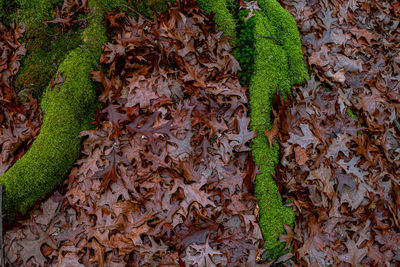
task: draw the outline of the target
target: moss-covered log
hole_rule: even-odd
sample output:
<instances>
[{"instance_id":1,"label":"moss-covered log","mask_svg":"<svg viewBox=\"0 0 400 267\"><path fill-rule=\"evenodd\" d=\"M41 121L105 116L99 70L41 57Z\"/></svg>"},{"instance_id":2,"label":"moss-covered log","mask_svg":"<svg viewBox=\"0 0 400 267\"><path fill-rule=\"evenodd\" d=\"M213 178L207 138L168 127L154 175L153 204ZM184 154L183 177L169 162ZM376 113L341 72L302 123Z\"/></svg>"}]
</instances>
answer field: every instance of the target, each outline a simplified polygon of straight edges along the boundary
<instances>
[{"instance_id":1,"label":"moss-covered log","mask_svg":"<svg viewBox=\"0 0 400 267\"><path fill-rule=\"evenodd\" d=\"M258 203L260 208L260 225L264 239L264 247L268 250L270 258L276 258L283 252L284 244L279 242L279 234L285 232L283 224L293 225L294 219L294 214L292 210L282 204L282 199L272 176L274 172L274 166L279 162L279 148L277 143L270 147L267 139L263 132L271 128L271 107L274 93L279 89L283 92L289 93L292 85L302 82L308 75L303 59L298 29L292 16L275 0L259 0L258 5L264 11L256 11L256 16L252 17L253 36L255 44L254 73L251 78L250 85L250 96L251 124L252 130L256 130L258 134L252 143L252 154L260 172L255 181L255 195L259 199Z\"/></svg>"},{"instance_id":2,"label":"moss-covered log","mask_svg":"<svg viewBox=\"0 0 400 267\"><path fill-rule=\"evenodd\" d=\"M96 95L90 73L98 63L101 52L101 46L107 40L105 34L106 30L103 21L105 11L114 7L114 0L89 0L89 6L93 13L88 22L88 26L82 34L82 45L71 51L59 67L58 71L65 80L61 85L57 85L52 88L47 87L43 96L41 106L43 113L43 122L40 133L26 154L19 160L0 178L0 183L5 184L4 209L7 220L13 220L15 212L25 213L38 199L42 199L62 181L79 155L80 147L80 140L77 135L83 130L87 129L94 113L94 106L96 102Z\"/></svg>"}]
</instances>

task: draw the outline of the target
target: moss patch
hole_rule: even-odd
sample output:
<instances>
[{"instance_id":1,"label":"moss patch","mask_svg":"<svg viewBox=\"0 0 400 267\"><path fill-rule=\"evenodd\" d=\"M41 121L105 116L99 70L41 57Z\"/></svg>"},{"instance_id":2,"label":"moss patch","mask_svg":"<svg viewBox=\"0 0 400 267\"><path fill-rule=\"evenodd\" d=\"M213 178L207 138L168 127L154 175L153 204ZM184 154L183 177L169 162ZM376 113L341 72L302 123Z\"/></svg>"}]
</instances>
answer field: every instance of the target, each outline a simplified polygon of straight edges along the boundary
<instances>
[{"instance_id":1,"label":"moss patch","mask_svg":"<svg viewBox=\"0 0 400 267\"><path fill-rule=\"evenodd\" d=\"M15 82L16 87L18 92L25 91L30 91L37 99L56 72L59 65L65 58L71 50L77 47L81 42L80 32L83 30L76 28L72 29L67 33L59 33L55 26L48 26L42 25L45 27L40 27L36 29L37 35L33 38L27 39L27 55L24 60L22 66Z\"/></svg>"},{"instance_id":2,"label":"moss patch","mask_svg":"<svg viewBox=\"0 0 400 267\"><path fill-rule=\"evenodd\" d=\"M15 13L15 12L19 7L18 2L17 4L16 0L0 0L0 20L3 24L8 25L12 23Z\"/></svg>"},{"instance_id":3,"label":"moss patch","mask_svg":"<svg viewBox=\"0 0 400 267\"><path fill-rule=\"evenodd\" d=\"M289 208L284 206L275 182L271 174L274 173L274 166L279 162L279 148L277 143L271 148L263 132L271 127L271 106L273 99L273 95L279 88L284 94L289 93L292 85L302 82L309 76L303 60L299 35L295 21L289 13L278 4L277 0L258 0L259 6L267 12L268 18L263 11L257 11L254 19L254 28L253 33L255 44L254 74L251 78L250 89L251 127L259 133L252 143L252 152L255 162L259 167L260 174L256 176L255 187L255 195L259 199L258 203L260 208L260 219L259 223L264 237L264 247L268 250L270 258L276 258L283 253L284 244L279 242L279 233L286 233L282 224L294 225L294 212ZM272 34L276 39L266 38Z\"/></svg>"},{"instance_id":4,"label":"moss patch","mask_svg":"<svg viewBox=\"0 0 400 267\"><path fill-rule=\"evenodd\" d=\"M22 93L29 92L38 98L57 70L58 65L62 62L71 50L75 48L81 43L80 34L81 30L76 26L67 33L61 33L60 27L53 24L45 25L43 22L47 20L52 20L55 16L55 5L62 6L62 0L16 0L18 4L19 8L15 14L13 20L18 24L26 25L26 30L25 35L22 41L26 44L27 54L22 63L22 65L15 82L16 91Z\"/></svg>"},{"instance_id":5,"label":"moss patch","mask_svg":"<svg viewBox=\"0 0 400 267\"><path fill-rule=\"evenodd\" d=\"M80 147L80 141L78 134L89 127L89 122L92 118L96 101L96 95L90 73L97 64L101 51L101 46L107 39L105 35L106 30L103 21L104 8L96 0L88 0L94 14L88 21L89 25L82 34L83 46L76 48L69 53L58 69L65 81L62 85L56 85L51 91L48 86L44 93L41 105L43 113L43 122L40 133L26 154L11 167L0 179L0 183L5 184L4 205L4 212L7 220L12 221L16 211L24 214L38 199L42 199L62 181L79 155Z\"/></svg>"},{"instance_id":6,"label":"moss patch","mask_svg":"<svg viewBox=\"0 0 400 267\"><path fill-rule=\"evenodd\" d=\"M237 46L234 50L234 54L240 64L242 71L238 74L240 79L240 83L246 86L250 84L250 79L253 74L254 70L254 58L255 56L254 41L255 43L254 34L255 18L253 17L245 21L245 19L250 12L251 11L243 9L238 12L238 21L236 29L237 33Z\"/></svg>"},{"instance_id":7,"label":"moss patch","mask_svg":"<svg viewBox=\"0 0 400 267\"><path fill-rule=\"evenodd\" d=\"M161 13L166 11L167 9L167 4L168 2L172 3L176 1L172 0L149 0L145 1L135 0L132 4L136 11L137 11L144 16L148 18L153 18L153 11L155 11Z\"/></svg>"}]
</instances>

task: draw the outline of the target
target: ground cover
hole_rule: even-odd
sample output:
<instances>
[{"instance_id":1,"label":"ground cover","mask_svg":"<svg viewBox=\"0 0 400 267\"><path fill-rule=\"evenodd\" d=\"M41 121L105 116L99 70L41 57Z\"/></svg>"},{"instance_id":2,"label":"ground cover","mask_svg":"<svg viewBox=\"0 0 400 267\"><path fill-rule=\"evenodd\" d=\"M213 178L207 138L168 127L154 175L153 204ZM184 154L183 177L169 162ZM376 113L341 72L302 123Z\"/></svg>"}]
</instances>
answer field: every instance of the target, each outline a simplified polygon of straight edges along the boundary
<instances>
[{"instance_id":1,"label":"ground cover","mask_svg":"<svg viewBox=\"0 0 400 267\"><path fill-rule=\"evenodd\" d=\"M250 84L250 92L257 93L261 116L262 126L256 133L264 148L257 165L252 165L245 140L254 134L247 129L248 107L241 100L246 97L246 90L237 83L236 63L225 69L216 62L232 63L228 42L224 39L221 51L227 58L203 48L207 56L192 51L190 46L197 47L203 40L182 46L186 39L166 34L175 50L156 50L165 47L153 37L149 39L124 37L120 30L131 31L137 23L117 12L108 16L109 22L115 28L108 33L121 33L104 51L102 62L107 65L109 73L95 72L94 79L103 85L101 112L96 115L96 130L83 132L83 153L65 182L51 197L31 211L27 219L7 232L6 239L9 261L17 265L41 264L122 265L138 262L158 263L162 257L167 262L207 265L243 262L256 267L255 260L278 255L262 253L260 231L256 222L259 214L262 227L268 229L268 219L262 223L269 206L258 207L252 193L251 184L256 175L267 176L276 197L274 203L285 216L269 215L281 221L292 222L289 206L294 210L297 219L294 229L278 224L279 231L265 237L267 248L282 252L284 245L277 243L278 237L291 252L276 261L283 264L304 265L383 266L397 263L399 251L398 201L399 133L399 96L398 23L399 5L394 2L383 2L287 1L286 6L298 21L308 65L313 75L306 86L296 86L291 102L284 102L292 85L301 80L289 61L301 59L299 50L285 48L292 40L281 41L289 31L286 24L274 24L274 12L267 8L271 1L247 2L243 6L253 5L255 11L241 10L237 41L246 44L248 58L235 53L248 76L242 74L242 84ZM8 154L7 168L25 151L25 145L16 145L22 149ZM165 58L177 64L162 64L155 68L138 68ZM282 159L275 176L269 176L276 161L279 151ZM273 80L276 86L269 88L251 80ZM26 145L34 138L33 128L28 128ZM124 67L139 73L143 78L120 71ZM276 179L286 207L282 203L272 178ZM129 54L135 64L128 64L120 59ZM15 121L4 116L8 124L3 130L13 128L10 123ZM265 57L265 49L280 60ZM16 128L26 129L26 117ZM262 204L272 202L263 200L262 191L257 192ZM182 79L184 87L175 85L177 77ZM211 62L204 60L211 55L219 59ZM277 106L270 117L270 103ZM252 22L248 36L245 24ZM111 75L114 70L119 72L118 79ZM214 111L215 117L207 117L208 111ZM210 86L209 80L218 81L216 86ZM300 67L296 72L304 75L304 68ZM53 82L65 77L55 75ZM191 201L195 195L206 197ZM274 137L279 140L281 148L273 141ZM225 4L226 8L232 12L232 5ZM145 33L155 26L148 24ZM282 11L277 14L286 17L287 13ZM7 49L15 54L15 46ZM152 20L149 9L146 18ZM203 67L212 71L206 75ZM143 86L152 90L138 90ZM125 46L132 41L136 46ZM176 23L184 18L177 16ZM224 178L233 175L233 180Z\"/></svg>"},{"instance_id":2,"label":"ground cover","mask_svg":"<svg viewBox=\"0 0 400 267\"><path fill-rule=\"evenodd\" d=\"M79 266L126 264L136 266L153 266L162 263L172 265L238 265L246 263L253 267L262 254L262 236L257 221L258 212L256 199L251 193L256 169L250 157L249 142L255 134L248 129L249 122L246 92L240 85L236 73L241 68L230 52L229 38L221 39L222 32L216 32L214 23L195 6L189 4L171 9L153 22L146 22L141 18L137 21L120 13L107 15L111 31L114 32L114 41L105 45L100 60L106 67L105 73L101 70L93 72L93 79L101 84L102 92L98 98L103 107L96 117L96 129L82 132L83 142L82 156L76 163L63 187L41 205L41 209L34 209L24 223L7 232L6 238L8 259L16 266L37 263L42 265L46 263L63 265L73 262Z\"/></svg>"},{"instance_id":3,"label":"ground cover","mask_svg":"<svg viewBox=\"0 0 400 267\"><path fill-rule=\"evenodd\" d=\"M0 176L4 174L29 148L32 142L37 135L41 124L41 113L37 101L32 98L23 105L19 105L17 95L14 89L13 84L20 66L20 59L26 54L26 48L17 40L23 35L23 29L13 26L7 27L0 23L0 41L1 53L0 68Z\"/></svg>"},{"instance_id":4,"label":"ground cover","mask_svg":"<svg viewBox=\"0 0 400 267\"><path fill-rule=\"evenodd\" d=\"M389 1L374 2L356 1L284 1L287 9L291 11L298 23L307 60L313 76L306 86L298 87L292 101L280 105L276 118L280 131L277 136L281 145L282 160L278 168L277 179L284 199L290 199L296 214L296 223L293 231L281 236L281 240L293 246L294 262L301 266L396 266L399 261L399 197L400 131L398 120L400 110L399 49L399 5Z\"/></svg>"}]
</instances>

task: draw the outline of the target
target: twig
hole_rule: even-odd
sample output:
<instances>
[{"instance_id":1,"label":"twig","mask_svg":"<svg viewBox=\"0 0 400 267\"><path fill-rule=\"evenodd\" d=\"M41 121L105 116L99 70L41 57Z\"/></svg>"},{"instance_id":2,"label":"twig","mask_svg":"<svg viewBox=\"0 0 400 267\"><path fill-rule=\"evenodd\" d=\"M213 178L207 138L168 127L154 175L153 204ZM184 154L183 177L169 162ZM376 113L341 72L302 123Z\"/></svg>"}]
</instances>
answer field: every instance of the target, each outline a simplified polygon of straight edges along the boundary
<instances>
[{"instance_id":1,"label":"twig","mask_svg":"<svg viewBox=\"0 0 400 267\"><path fill-rule=\"evenodd\" d=\"M395 119L394 122L395 125L400 132L400 119Z\"/></svg>"},{"instance_id":2,"label":"twig","mask_svg":"<svg viewBox=\"0 0 400 267\"><path fill-rule=\"evenodd\" d=\"M281 42L274 37L272 36L267 36L257 35L257 36L262 38L275 40L280 46L283 46Z\"/></svg>"},{"instance_id":3,"label":"twig","mask_svg":"<svg viewBox=\"0 0 400 267\"><path fill-rule=\"evenodd\" d=\"M46 226L44 231L45 231L46 233L49 228L54 219L59 215L63 202L65 202L62 200L64 199L60 200L56 210L54 214Z\"/></svg>"},{"instance_id":4,"label":"twig","mask_svg":"<svg viewBox=\"0 0 400 267\"><path fill-rule=\"evenodd\" d=\"M270 34L271 37L275 40L282 46L283 46L283 43L279 40L273 36L272 32L269 30L268 26L264 23L265 28L267 29Z\"/></svg>"},{"instance_id":5,"label":"twig","mask_svg":"<svg viewBox=\"0 0 400 267\"><path fill-rule=\"evenodd\" d=\"M3 194L3 190L4 186L2 183L0 186L0 238L1 256L1 266L4 267L5 267L5 257L4 248L3 231Z\"/></svg>"},{"instance_id":6,"label":"twig","mask_svg":"<svg viewBox=\"0 0 400 267\"><path fill-rule=\"evenodd\" d=\"M137 11L131 7L128 6L123 4L121 4L117 6L119 6L124 7L128 9L129 9L134 12L138 15L144 18L146 21L151 22L152 22L151 20L147 18Z\"/></svg>"},{"instance_id":7,"label":"twig","mask_svg":"<svg viewBox=\"0 0 400 267\"><path fill-rule=\"evenodd\" d=\"M270 36L266 36L258 35L256 36L268 39L272 39L276 41L280 46L283 46L282 42L278 40L278 39L274 37L272 33L269 29L267 25L264 23L265 28L267 29L270 34Z\"/></svg>"},{"instance_id":8,"label":"twig","mask_svg":"<svg viewBox=\"0 0 400 267\"><path fill-rule=\"evenodd\" d=\"M12 263L10 259L6 256L5 255L6 260L10 267L11 265L12 267Z\"/></svg>"},{"instance_id":9,"label":"twig","mask_svg":"<svg viewBox=\"0 0 400 267\"><path fill-rule=\"evenodd\" d=\"M264 14L266 15L269 20L270 20L270 18L266 10L263 9Z\"/></svg>"}]
</instances>

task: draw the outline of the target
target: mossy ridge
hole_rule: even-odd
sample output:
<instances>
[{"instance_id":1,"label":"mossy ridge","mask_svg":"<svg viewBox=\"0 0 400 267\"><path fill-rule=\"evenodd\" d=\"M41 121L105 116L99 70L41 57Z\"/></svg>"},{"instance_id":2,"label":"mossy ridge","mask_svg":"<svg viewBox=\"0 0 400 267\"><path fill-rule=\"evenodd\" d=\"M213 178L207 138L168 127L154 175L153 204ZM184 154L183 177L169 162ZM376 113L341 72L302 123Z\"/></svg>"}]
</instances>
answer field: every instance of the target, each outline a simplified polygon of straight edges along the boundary
<instances>
[{"instance_id":1,"label":"mossy ridge","mask_svg":"<svg viewBox=\"0 0 400 267\"><path fill-rule=\"evenodd\" d=\"M215 15L214 19L218 26L219 24L218 30L224 30L224 36L227 36L231 38L231 44L235 44L236 39L235 26L235 21L228 9L227 0L197 0L197 4L208 14L214 11Z\"/></svg>"},{"instance_id":2,"label":"mossy ridge","mask_svg":"<svg viewBox=\"0 0 400 267\"><path fill-rule=\"evenodd\" d=\"M108 40L105 35L106 30L103 21L103 15L106 10L114 7L112 0L105 1L89 0L89 5L95 15L89 19L88 26L82 34L83 45L71 51L58 69L65 81L62 85L57 85L50 90L48 86L44 93L41 106L43 113L43 124L39 135L25 155L12 166L0 179L0 183L5 184L4 205L4 213L7 220L12 222L16 211L24 214L38 199L42 199L62 181L79 155L80 147L80 141L78 134L89 127L89 122L92 118L96 101L96 94L90 73L96 65L101 54L101 45Z\"/></svg>"},{"instance_id":3,"label":"mossy ridge","mask_svg":"<svg viewBox=\"0 0 400 267\"><path fill-rule=\"evenodd\" d=\"M273 95L278 89L284 94L290 94L290 89L292 85L303 82L309 76L304 63L298 29L294 20L288 12L275 0L259 0L258 5L267 12L268 18L263 11L256 11L253 18L255 22L253 35L255 39L255 51L254 74L251 79L250 90L251 128L257 131L258 135L252 142L252 154L260 172L255 181L255 195L259 199L258 203L260 208L260 219L259 223L264 237L264 246L267 250L269 258L278 258L283 252L284 244L279 242L279 234L285 233L283 224L293 225L295 219L293 210L284 206L276 184L272 176L274 172L274 166L279 162L279 147L276 141L273 147L270 147L267 138L263 133L271 127L271 106L273 99ZM268 37L272 34L277 39L260 37L263 36Z\"/></svg>"}]
</instances>

